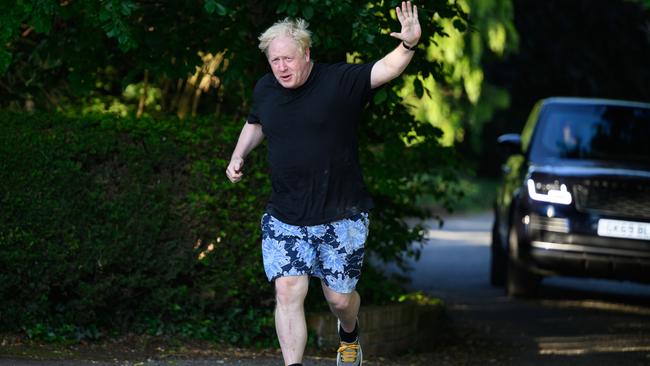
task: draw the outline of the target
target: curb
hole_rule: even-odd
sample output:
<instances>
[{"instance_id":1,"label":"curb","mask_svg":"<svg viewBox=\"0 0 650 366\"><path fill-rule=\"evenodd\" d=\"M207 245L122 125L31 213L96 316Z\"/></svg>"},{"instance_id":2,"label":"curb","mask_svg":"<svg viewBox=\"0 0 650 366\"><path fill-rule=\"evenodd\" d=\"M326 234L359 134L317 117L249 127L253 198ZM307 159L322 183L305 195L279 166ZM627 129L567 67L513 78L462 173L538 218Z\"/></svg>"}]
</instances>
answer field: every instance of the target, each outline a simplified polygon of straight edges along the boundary
<instances>
[{"instance_id":1,"label":"curb","mask_svg":"<svg viewBox=\"0 0 650 366\"><path fill-rule=\"evenodd\" d=\"M441 327L445 307L441 304L429 305L420 305L412 303L391 304L391 305L362 307L358 316L361 329L360 337L363 347L364 354L370 356L385 356L398 354L408 351L421 350L435 335ZM317 343L319 347L336 349L339 343L339 339L336 327L337 319L329 312L307 313L307 327L317 335Z\"/></svg>"}]
</instances>

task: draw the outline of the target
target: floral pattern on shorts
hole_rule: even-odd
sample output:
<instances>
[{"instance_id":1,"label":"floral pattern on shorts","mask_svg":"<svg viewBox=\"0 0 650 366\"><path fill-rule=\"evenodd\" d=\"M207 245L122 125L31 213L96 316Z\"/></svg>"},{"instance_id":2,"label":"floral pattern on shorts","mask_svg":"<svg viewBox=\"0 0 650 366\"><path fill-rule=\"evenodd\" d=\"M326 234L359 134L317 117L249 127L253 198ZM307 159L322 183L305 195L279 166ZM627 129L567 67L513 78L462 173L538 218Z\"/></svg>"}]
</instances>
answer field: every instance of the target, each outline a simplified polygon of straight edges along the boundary
<instances>
[{"instance_id":1,"label":"floral pattern on shorts","mask_svg":"<svg viewBox=\"0 0 650 366\"><path fill-rule=\"evenodd\" d=\"M297 226L284 223L267 213L263 215L261 224L262 228L262 248L264 268L269 281L273 281L277 278L285 276L306 275L318 277L331 289L340 293L352 293L359 279L364 255L364 246L368 233L369 220L368 213L362 212L350 218L325 224L309 226Z\"/></svg>"}]
</instances>

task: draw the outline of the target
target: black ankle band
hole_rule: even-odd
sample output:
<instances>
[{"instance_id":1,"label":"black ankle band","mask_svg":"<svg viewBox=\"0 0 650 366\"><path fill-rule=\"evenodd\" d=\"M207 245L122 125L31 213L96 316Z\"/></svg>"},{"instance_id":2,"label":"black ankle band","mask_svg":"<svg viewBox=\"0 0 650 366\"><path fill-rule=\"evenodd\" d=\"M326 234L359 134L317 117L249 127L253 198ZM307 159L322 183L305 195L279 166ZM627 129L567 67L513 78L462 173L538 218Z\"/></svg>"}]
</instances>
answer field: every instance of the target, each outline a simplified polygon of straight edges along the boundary
<instances>
[{"instance_id":1,"label":"black ankle band","mask_svg":"<svg viewBox=\"0 0 650 366\"><path fill-rule=\"evenodd\" d=\"M302 366L302 364L300 363L296 363L292 364L287 366Z\"/></svg>"},{"instance_id":2,"label":"black ankle band","mask_svg":"<svg viewBox=\"0 0 650 366\"><path fill-rule=\"evenodd\" d=\"M344 330L342 326L339 327L339 333L340 339L344 342L348 343L352 343L356 341L358 337L358 323L355 323L355 327L353 331L349 333Z\"/></svg>"}]
</instances>

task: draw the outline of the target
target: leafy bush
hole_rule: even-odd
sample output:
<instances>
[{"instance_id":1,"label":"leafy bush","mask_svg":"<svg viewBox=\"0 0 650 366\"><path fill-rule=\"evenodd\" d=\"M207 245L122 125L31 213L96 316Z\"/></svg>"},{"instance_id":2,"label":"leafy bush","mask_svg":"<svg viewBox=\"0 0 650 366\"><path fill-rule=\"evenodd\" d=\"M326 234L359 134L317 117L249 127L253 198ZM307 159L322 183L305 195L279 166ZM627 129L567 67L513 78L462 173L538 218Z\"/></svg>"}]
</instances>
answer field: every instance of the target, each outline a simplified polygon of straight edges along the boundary
<instances>
[{"instance_id":1,"label":"leafy bush","mask_svg":"<svg viewBox=\"0 0 650 366\"><path fill-rule=\"evenodd\" d=\"M268 190L268 183L259 154L253 154L246 185L232 185L224 177L226 160L239 129L208 119L199 119L179 125L177 121L118 120L98 117L79 119L44 114L27 117L16 114L0 114L0 266L4 269L0 273L0 328L5 329L30 329L45 334L44 328L59 329L65 325L126 330L139 323L198 323L208 317L220 322L234 309L268 308L273 295L264 278L260 263L258 222Z\"/></svg>"}]
</instances>

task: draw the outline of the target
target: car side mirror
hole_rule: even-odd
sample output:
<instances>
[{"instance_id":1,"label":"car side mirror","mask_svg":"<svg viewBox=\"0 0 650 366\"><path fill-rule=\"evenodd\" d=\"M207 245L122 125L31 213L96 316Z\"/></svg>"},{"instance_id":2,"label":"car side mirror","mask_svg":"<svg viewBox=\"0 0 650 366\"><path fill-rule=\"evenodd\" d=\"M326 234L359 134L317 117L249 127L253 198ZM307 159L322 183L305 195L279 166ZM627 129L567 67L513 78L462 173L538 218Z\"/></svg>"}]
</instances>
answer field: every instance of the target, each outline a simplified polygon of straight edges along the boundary
<instances>
[{"instance_id":1,"label":"car side mirror","mask_svg":"<svg viewBox=\"0 0 650 366\"><path fill-rule=\"evenodd\" d=\"M503 152L507 155L522 154L521 139L521 134L505 134L498 137L497 140L498 144Z\"/></svg>"}]
</instances>

